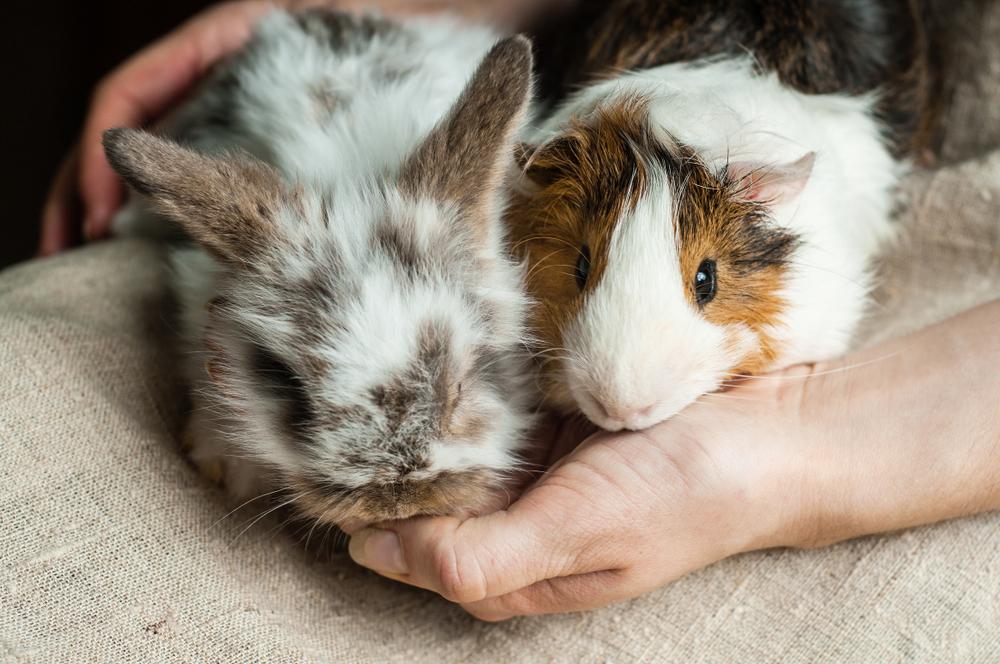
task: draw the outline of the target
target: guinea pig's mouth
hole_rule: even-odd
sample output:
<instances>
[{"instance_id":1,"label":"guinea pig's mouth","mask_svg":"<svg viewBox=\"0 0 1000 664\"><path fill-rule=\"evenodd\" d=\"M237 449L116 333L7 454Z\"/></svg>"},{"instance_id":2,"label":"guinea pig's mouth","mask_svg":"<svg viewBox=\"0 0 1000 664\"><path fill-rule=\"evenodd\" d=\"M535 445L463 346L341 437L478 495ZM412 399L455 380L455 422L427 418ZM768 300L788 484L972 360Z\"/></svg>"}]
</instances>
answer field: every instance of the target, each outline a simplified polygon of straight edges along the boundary
<instances>
[{"instance_id":1,"label":"guinea pig's mouth","mask_svg":"<svg viewBox=\"0 0 1000 664\"><path fill-rule=\"evenodd\" d=\"M416 480L405 479L384 483L370 483L354 487L349 487L328 482L302 478L294 480L290 489L297 497L294 504L301 514L317 521L353 530L368 524L405 519L420 516L455 516L464 517L487 513L504 508L507 501L501 473L488 468L474 468L462 470L443 471L429 478Z\"/></svg>"},{"instance_id":2,"label":"guinea pig's mouth","mask_svg":"<svg viewBox=\"0 0 1000 664\"><path fill-rule=\"evenodd\" d=\"M572 380L568 384L569 391L579 411L592 423L609 432L616 432L624 430L637 431L646 429L662 422L679 412L684 407L676 404L676 399L662 398L645 403L631 404L615 407L608 407L586 389L578 385ZM695 399L681 401L685 405Z\"/></svg>"}]
</instances>

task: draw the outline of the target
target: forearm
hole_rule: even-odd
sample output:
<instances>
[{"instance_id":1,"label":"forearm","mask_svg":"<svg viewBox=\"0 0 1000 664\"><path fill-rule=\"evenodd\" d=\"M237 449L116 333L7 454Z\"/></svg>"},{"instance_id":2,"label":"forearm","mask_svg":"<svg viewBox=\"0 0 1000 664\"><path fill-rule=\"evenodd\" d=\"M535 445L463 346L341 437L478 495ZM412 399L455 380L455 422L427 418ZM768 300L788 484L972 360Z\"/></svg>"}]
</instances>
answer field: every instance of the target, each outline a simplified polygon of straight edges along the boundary
<instances>
[{"instance_id":1,"label":"forearm","mask_svg":"<svg viewBox=\"0 0 1000 664\"><path fill-rule=\"evenodd\" d=\"M806 526L796 545L820 545L857 536L919 525L1000 508L1000 300L983 306L908 337L818 368L804 387L801 409L804 450L804 503L810 515L800 521Z\"/></svg>"}]
</instances>

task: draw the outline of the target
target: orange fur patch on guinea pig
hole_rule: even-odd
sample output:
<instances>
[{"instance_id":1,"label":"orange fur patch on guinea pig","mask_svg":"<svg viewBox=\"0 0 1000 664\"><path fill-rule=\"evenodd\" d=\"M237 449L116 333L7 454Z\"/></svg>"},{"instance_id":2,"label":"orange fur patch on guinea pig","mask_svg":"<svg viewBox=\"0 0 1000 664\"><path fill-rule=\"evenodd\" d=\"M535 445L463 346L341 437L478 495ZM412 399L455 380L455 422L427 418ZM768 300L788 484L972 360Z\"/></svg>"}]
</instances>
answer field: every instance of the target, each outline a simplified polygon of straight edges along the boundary
<instances>
[{"instance_id":1,"label":"orange fur patch on guinea pig","mask_svg":"<svg viewBox=\"0 0 1000 664\"><path fill-rule=\"evenodd\" d=\"M566 347L566 335L608 274L626 266L613 264L611 253L617 237L634 219L638 207L655 187L667 187L670 201L661 212L664 236L676 246L676 258L664 251L662 271L679 271L687 306L710 323L733 331L734 338L751 331L757 343L730 368L733 373L751 373L765 369L779 353L771 330L779 323L785 306L781 294L791 253L798 242L795 235L771 223L766 202L748 196L747 178L711 170L692 149L649 127L649 103L640 96L627 96L599 106L584 119L575 119L556 137L533 152L524 150L524 172L527 183L513 200L509 220L516 252L529 263L527 286L537 302L531 317L532 330L539 343L538 360L547 405L569 411L576 410L575 399L565 384L565 361L575 350ZM715 266L712 300L699 304L694 280L705 260ZM657 288L657 283L635 283L634 288Z\"/></svg>"}]
</instances>

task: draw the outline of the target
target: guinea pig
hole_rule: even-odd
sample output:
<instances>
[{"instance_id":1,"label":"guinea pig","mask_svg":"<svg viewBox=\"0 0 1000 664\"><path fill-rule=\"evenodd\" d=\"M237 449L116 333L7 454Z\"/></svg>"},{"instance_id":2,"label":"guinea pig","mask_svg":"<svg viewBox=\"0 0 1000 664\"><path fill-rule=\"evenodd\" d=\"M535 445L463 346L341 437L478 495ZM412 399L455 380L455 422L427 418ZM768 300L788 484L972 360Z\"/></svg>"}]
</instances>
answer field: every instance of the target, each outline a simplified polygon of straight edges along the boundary
<instances>
[{"instance_id":1,"label":"guinea pig","mask_svg":"<svg viewBox=\"0 0 1000 664\"><path fill-rule=\"evenodd\" d=\"M543 394L549 406L565 412L579 411L607 430L646 429L735 378L796 363L822 360L843 353L868 303L874 254L891 234L897 184L925 133L926 63L915 46L900 47L888 34L914 35L885 3L702 3L624 1L583 4L582 17L551 78L568 90L574 73L587 84L558 103L521 149L522 177L510 216L515 247L529 263L528 289L539 303L530 316Z\"/></svg>"},{"instance_id":2,"label":"guinea pig","mask_svg":"<svg viewBox=\"0 0 1000 664\"><path fill-rule=\"evenodd\" d=\"M535 403L525 339L526 298L521 265L509 259L501 222L515 137L525 119L531 95L531 46L523 36L498 41L493 32L443 19L402 22L324 12L273 13L262 22L249 44L166 126L166 137L122 128L105 134L106 153L113 167L141 197L120 222L135 229L170 220L191 240L172 248L173 285L180 303L181 334L194 405L185 440L194 463L242 499L274 491L301 516L326 524L367 523L426 514L470 514L493 508L496 496L516 468Z\"/></svg>"}]
</instances>

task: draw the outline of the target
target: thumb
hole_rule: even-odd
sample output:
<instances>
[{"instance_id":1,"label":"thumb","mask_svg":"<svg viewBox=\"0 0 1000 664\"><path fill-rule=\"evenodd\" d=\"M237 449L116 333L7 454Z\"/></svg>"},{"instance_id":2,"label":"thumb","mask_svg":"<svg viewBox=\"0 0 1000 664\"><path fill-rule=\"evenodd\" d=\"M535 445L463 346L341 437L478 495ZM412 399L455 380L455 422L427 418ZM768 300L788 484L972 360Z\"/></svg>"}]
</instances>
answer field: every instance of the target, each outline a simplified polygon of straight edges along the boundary
<instances>
[{"instance_id":1,"label":"thumb","mask_svg":"<svg viewBox=\"0 0 1000 664\"><path fill-rule=\"evenodd\" d=\"M541 581L605 568L600 543L605 539L595 527L601 522L583 518L559 490L547 491L544 486L532 490L508 510L462 521L453 517L427 517L389 524L382 528L368 528L355 534L350 541L349 554L359 564L391 578L436 592L452 602L468 604L507 594Z\"/></svg>"}]
</instances>

